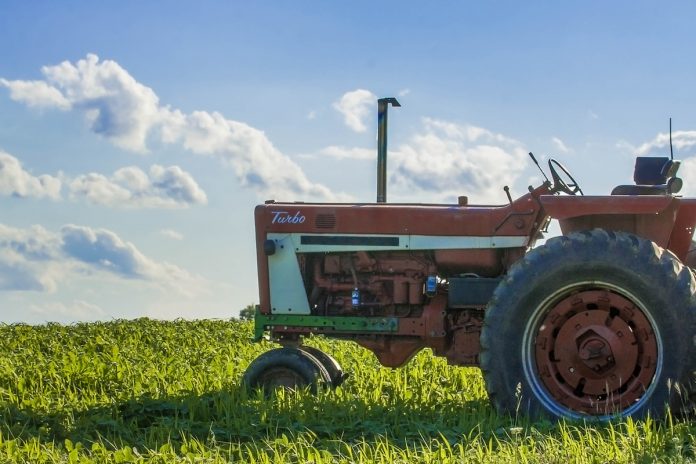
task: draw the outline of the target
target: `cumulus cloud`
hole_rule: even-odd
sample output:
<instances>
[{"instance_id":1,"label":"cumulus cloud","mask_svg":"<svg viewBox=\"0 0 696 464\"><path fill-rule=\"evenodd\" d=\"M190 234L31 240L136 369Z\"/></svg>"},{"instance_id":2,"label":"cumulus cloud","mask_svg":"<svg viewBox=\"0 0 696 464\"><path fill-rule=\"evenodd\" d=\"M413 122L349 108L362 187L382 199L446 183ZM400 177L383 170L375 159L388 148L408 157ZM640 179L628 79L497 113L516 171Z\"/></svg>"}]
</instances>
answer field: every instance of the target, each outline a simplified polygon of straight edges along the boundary
<instances>
[{"instance_id":1,"label":"cumulus cloud","mask_svg":"<svg viewBox=\"0 0 696 464\"><path fill-rule=\"evenodd\" d=\"M38 291L51 292L56 289L59 272L54 263L59 257L60 240L41 226L34 226L28 229L16 229L0 224L0 291L14 290L23 291Z\"/></svg>"},{"instance_id":2,"label":"cumulus cloud","mask_svg":"<svg viewBox=\"0 0 696 464\"><path fill-rule=\"evenodd\" d=\"M653 140L643 143L638 147L637 152L638 156L643 156L653 154L657 156L667 156L669 153L669 132L665 133L659 133ZM676 131L672 133L672 143L675 153L679 151L685 154L695 154L696 142L696 130L689 131Z\"/></svg>"},{"instance_id":3,"label":"cumulus cloud","mask_svg":"<svg viewBox=\"0 0 696 464\"><path fill-rule=\"evenodd\" d=\"M61 178L48 175L35 176L24 169L20 161L8 153L0 150L0 194L24 198L28 197L37 198L49 198L55 200L61 199Z\"/></svg>"},{"instance_id":4,"label":"cumulus cloud","mask_svg":"<svg viewBox=\"0 0 696 464\"><path fill-rule=\"evenodd\" d=\"M423 120L424 127L422 131L416 134L406 143L398 147L396 151L390 154L390 164L393 168L390 180L396 193L429 201L453 201L460 195L466 195L475 202L500 202L505 198L501 189L501 185L513 185L527 165L527 152L521 142L486 129L470 125L463 125L427 118Z\"/></svg>"},{"instance_id":5,"label":"cumulus cloud","mask_svg":"<svg viewBox=\"0 0 696 464\"><path fill-rule=\"evenodd\" d=\"M338 198L327 187L309 181L299 166L275 147L263 132L244 123L228 119L218 112L195 111L188 113L160 104L159 98L152 89L137 81L115 61L101 59L90 53L86 58L73 63L67 61L54 66L45 66L41 69L45 79L40 81L3 80L1 85L10 88L10 98L28 105L80 111L85 115L93 131L125 149L146 154L149 141L157 140L166 144L179 144L193 153L218 156L231 166L242 185L252 188L265 197L328 199ZM103 179L94 182L104 184Z\"/></svg>"},{"instance_id":6,"label":"cumulus cloud","mask_svg":"<svg viewBox=\"0 0 696 464\"><path fill-rule=\"evenodd\" d=\"M164 167L159 165L152 165L148 174L135 166L126 167L118 170L110 177L97 173L80 175L72 180L62 173L53 176L47 174L35 176L25 169L20 161L10 154L0 150L0 195L12 196L20 198L47 198L60 201L62 188L65 183L73 199L84 198L93 203L114 207L131 208L184 208L194 205L207 203L207 196L190 174L177 166Z\"/></svg>"},{"instance_id":7,"label":"cumulus cloud","mask_svg":"<svg viewBox=\"0 0 696 464\"><path fill-rule=\"evenodd\" d=\"M405 142L389 152L389 197L405 201L434 202L446 201L451 202L461 195L466 195L476 202L500 202L505 199L501 185L513 185L527 165L527 151L521 142L474 125L458 124L429 118L425 118L421 129ZM369 160L376 159L375 150L330 146L319 151L320 155L342 159Z\"/></svg>"},{"instance_id":8,"label":"cumulus cloud","mask_svg":"<svg viewBox=\"0 0 696 464\"><path fill-rule=\"evenodd\" d=\"M672 142L675 158L683 160L677 175L684 180L684 186L680 194L687 196L692 196L696 195L696 130L689 130L685 131L676 131L672 133ZM629 144L626 144L639 156L669 156L670 150L669 146L670 142L669 137L669 132L659 133L651 140L643 143L636 148Z\"/></svg>"},{"instance_id":9,"label":"cumulus cloud","mask_svg":"<svg viewBox=\"0 0 696 464\"><path fill-rule=\"evenodd\" d=\"M159 165L153 165L150 169L149 174L134 166L119 169L110 177L94 173L79 176L69 183L69 188L72 198L78 198L83 197L92 203L125 208L182 208L197 204L207 204L207 197L205 193L198 185L191 175L177 166L163 167Z\"/></svg>"},{"instance_id":10,"label":"cumulus cloud","mask_svg":"<svg viewBox=\"0 0 696 464\"><path fill-rule=\"evenodd\" d=\"M135 245L122 239L112 231L73 225L64 225L58 233L48 231L39 225L26 229L13 228L0 224L0 290L33 291L54 291L60 280L72 275L109 275L124 279L145 281L168 290L174 290L185 295L191 295L201 290L203 283L201 279L170 263L157 261L148 257L138 250Z\"/></svg>"},{"instance_id":11,"label":"cumulus cloud","mask_svg":"<svg viewBox=\"0 0 696 464\"><path fill-rule=\"evenodd\" d=\"M365 120L374 108L377 97L370 91L363 89L359 89L345 93L333 106L335 109L343 115L345 124L351 129L356 132L365 132L367 128Z\"/></svg>"},{"instance_id":12,"label":"cumulus cloud","mask_svg":"<svg viewBox=\"0 0 696 464\"><path fill-rule=\"evenodd\" d=\"M62 110L66 110L70 109L71 105L70 101L57 89L44 81L10 81L0 78L0 86L7 87L10 91L10 97L14 100L25 104L30 107L39 108L57 108Z\"/></svg>"},{"instance_id":13,"label":"cumulus cloud","mask_svg":"<svg viewBox=\"0 0 696 464\"><path fill-rule=\"evenodd\" d=\"M263 132L244 123L225 119L222 114L196 111L188 115L175 111L169 113L166 136L170 142L179 142L187 149L198 154L220 155L230 164L241 184L268 196L283 198L298 196L314 199L336 199L340 197L333 194L326 186L311 183L296 163L276 149Z\"/></svg>"},{"instance_id":14,"label":"cumulus cloud","mask_svg":"<svg viewBox=\"0 0 696 464\"><path fill-rule=\"evenodd\" d=\"M683 179L683 188L680 193L682 195L691 197L696 196L696 157L692 157L682 161L682 163L677 175Z\"/></svg>"},{"instance_id":15,"label":"cumulus cloud","mask_svg":"<svg viewBox=\"0 0 696 464\"><path fill-rule=\"evenodd\" d=\"M181 268L165 262L158 262L147 257L143 254L131 243L123 240L113 232L105 229L93 229L88 227L72 225L62 226L60 233L62 240L61 251L69 258L73 259L94 269L105 271L129 279L141 279L155 282L166 283L168 286L177 282L193 281L192 276Z\"/></svg>"},{"instance_id":16,"label":"cumulus cloud","mask_svg":"<svg viewBox=\"0 0 696 464\"><path fill-rule=\"evenodd\" d=\"M10 252L29 261L40 262L48 262L59 258L60 240L57 236L44 228L38 225L33 226L28 229L17 229L0 224L0 250L6 253Z\"/></svg>"},{"instance_id":17,"label":"cumulus cloud","mask_svg":"<svg viewBox=\"0 0 696 464\"><path fill-rule=\"evenodd\" d=\"M70 103L70 107L84 111L93 131L104 136L123 148L140 152L147 152L146 139L149 129L158 122L160 110L159 99L152 89L138 82L116 62L109 60L100 61L96 55L90 54L75 64L65 61L55 66L43 66L42 72L46 78L46 84L57 91ZM10 85L17 83L13 80Z\"/></svg>"}]
</instances>

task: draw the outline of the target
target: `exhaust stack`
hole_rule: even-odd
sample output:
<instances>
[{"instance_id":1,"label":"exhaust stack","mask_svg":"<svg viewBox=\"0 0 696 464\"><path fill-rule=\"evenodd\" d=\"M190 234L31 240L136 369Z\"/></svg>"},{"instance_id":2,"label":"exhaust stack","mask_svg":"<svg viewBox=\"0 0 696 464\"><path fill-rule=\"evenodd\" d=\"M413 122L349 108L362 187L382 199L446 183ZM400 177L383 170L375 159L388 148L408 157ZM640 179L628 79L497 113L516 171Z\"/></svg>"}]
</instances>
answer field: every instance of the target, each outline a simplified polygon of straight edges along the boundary
<instances>
[{"instance_id":1,"label":"exhaust stack","mask_svg":"<svg viewBox=\"0 0 696 464\"><path fill-rule=\"evenodd\" d=\"M383 98L378 99L378 141L377 164L377 203L386 203L387 153L387 132L388 110L389 103L394 107L401 107L400 103L393 97Z\"/></svg>"}]
</instances>

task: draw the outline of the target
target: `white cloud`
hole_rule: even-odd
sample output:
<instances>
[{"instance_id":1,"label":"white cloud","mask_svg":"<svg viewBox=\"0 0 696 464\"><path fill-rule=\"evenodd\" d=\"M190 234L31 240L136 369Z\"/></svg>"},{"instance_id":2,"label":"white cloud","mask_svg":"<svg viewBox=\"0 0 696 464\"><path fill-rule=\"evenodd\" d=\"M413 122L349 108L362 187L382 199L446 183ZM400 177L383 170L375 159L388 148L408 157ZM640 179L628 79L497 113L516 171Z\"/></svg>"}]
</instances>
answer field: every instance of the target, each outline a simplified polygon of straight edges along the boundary
<instances>
[{"instance_id":1,"label":"white cloud","mask_svg":"<svg viewBox=\"0 0 696 464\"><path fill-rule=\"evenodd\" d=\"M16 229L0 224L0 291L14 290L21 291L38 291L51 292L55 291L61 271L54 264L59 258L60 241L56 236L40 226L34 226L28 229Z\"/></svg>"},{"instance_id":2,"label":"white cloud","mask_svg":"<svg viewBox=\"0 0 696 464\"><path fill-rule=\"evenodd\" d=\"M149 129L159 122L160 116L159 100L153 90L138 82L116 62L109 60L100 61L96 55L90 53L86 58L74 64L67 61L55 66L43 66L42 71L48 84L61 93L73 108L84 111L91 125L93 131L104 136L123 148L139 152L147 152L146 139Z\"/></svg>"},{"instance_id":3,"label":"white cloud","mask_svg":"<svg viewBox=\"0 0 696 464\"><path fill-rule=\"evenodd\" d=\"M94 269L105 271L129 279L142 279L165 284L169 287L175 286L179 283L192 283L194 279L189 273L178 267L165 262L158 262L149 258L143 254L130 242L126 242L113 232L105 229L92 229L88 227L72 225L66 225L61 228L62 245L61 250L67 257L73 259Z\"/></svg>"},{"instance_id":4,"label":"white cloud","mask_svg":"<svg viewBox=\"0 0 696 464\"><path fill-rule=\"evenodd\" d=\"M513 185L527 165L527 152L521 142L476 126L458 124L432 119L423 119L423 131L412 136L410 140L389 154L391 170L390 183L392 192L403 198L417 198L421 201L455 201L458 195L465 195L475 202L483 203L500 202L505 198L501 185Z\"/></svg>"},{"instance_id":5,"label":"white cloud","mask_svg":"<svg viewBox=\"0 0 696 464\"><path fill-rule=\"evenodd\" d=\"M682 161L682 163L677 175L683 179L683 188L681 192L678 192L682 195L691 197L696 196L696 157L692 157Z\"/></svg>"},{"instance_id":6,"label":"white cloud","mask_svg":"<svg viewBox=\"0 0 696 464\"><path fill-rule=\"evenodd\" d=\"M72 199L84 198L93 203L122 208L178 208L207 203L207 196L190 174L176 166L165 167L155 164L149 169L149 174L134 166L119 169L110 177L95 173L81 175L71 181L65 174L35 176L24 169L20 161L13 156L0 150L0 195L4 195L25 198L49 198L53 200L60 200L63 183L67 184Z\"/></svg>"},{"instance_id":7,"label":"white cloud","mask_svg":"<svg viewBox=\"0 0 696 464\"><path fill-rule=\"evenodd\" d=\"M500 203L506 199L501 186L508 185L512 187L528 164L528 153L521 142L483 128L466 124L458 124L424 117L422 128L407 141L394 149L390 149L388 156L389 173L388 186L388 197L400 201L435 202L453 202L461 195L467 195L473 202L486 203ZM309 156L359 160L375 160L376 150L354 147L328 146Z\"/></svg>"},{"instance_id":8,"label":"white cloud","mask_svg":"<svg viewBox=\"0 0 696 464\"><path fill-rule=\"evenodd\" d=\"M57 108L63 110L68 110L71 106L70 102L63 95L59 90L44 81L10 81L0 78L0 86L7 87L10 91L10 97L14 100L25 104L30 107L41 108Z\"/></svg>"},{"instance_id":9,"label":"white cloud","mask_svg":"<svg viewBox=\"0 0 696 464\"><path fill-rule=\"evenodd\" d=\"M46 175L34 176L23 168L19 160L6 152L0 150L0 195L9 195L23 198L27 197L40 198L46 197L55 200L61 199L61 180L57 177Z\"/></svg>"},{"instance_id":10,"label":"white cloud","mask_svg":"<svg viewBox=\"0 0 696 464\"><path fill-rule=\"evenodd\" d=\"M277 149L263 132L244 123L227 119L218 112L195 111L189 114L160 104L158 97L152 89L135 80L127 71L114 61L100 60L95 54L89 54L86 58L73 63L66 61L58 65L42 67L44 81L3 81L3 85L11 90L10 97L25 104L76 110L84 113L93 131L125 149L143 153L148 152L148 140L157 139L166 144L179 143L192 153L218 156L231 165L241 184L253 189L265 197L332 200L340 198L323 185L310 182L297 164ZM91 180L110 191L104 195L119 195L119 190L105 184L104 179Z\"/></svg>"},{"instance_id":11,"label":"white cloud","mask_svg":"<svg viewBox=\"0 0 696 464\"><path fill-rule=\"evenodd\" d=\"M367 128L365 120L368 116L375 105L377 98L372 92L364 89L358 89L346 93L332 106L343 115L345 124L354 131L359 132L365 132Z\"/></svg>"},{"instance_id":12,"label":"white cloud","mask_svg":"<svg viewBox=\"0 0 696 464\"><path fill-rule=\"evenodd\" d=\"M311 110L306 116L308 120L313 120L317 117L317 113L315 110Z\"/></svg>"},{"instance_id":13,"label":"white cloud","mask_svg":"<svg viewBox=\"0 0 696 464\"><path fill-rule=\"evenodd\" d=\"M411 90L407 88L405 88L398 92L398 96L401 97L407 96L407 95L411 93Z\"/></svg>"},{"instance_id":14,"label":"white cloud","mask_svg":"<svg viewBox=\"0 0 696 464\"><path fill-rule=\"evenodd\" d=\"M561 139L557 137L552 137L552 143L555 148L560 152L563 153L567 153L570 151L569 149Z\"/></svg>"},{"instance_id":15,"label":"white cloud","mask_svg":"<svg viewBox=\"0 0 696 464\"><path fill-rule=\"evenodd\" d=\"M652 154L656 156L669 156L669 132L665 133L659 133L654 139L639 146L636 153L640 156ZM694 148L696 148L696 130L689 131L676 131L672 133L672 144L676 155L679 155L679 151L685 152L690 154L694 154Z\"/></svg>"},{"instance_id":16,"label":"white cloud","mask_svg":"<svg viewBox=\"0 0 696 464\"><path fill-rule=\"evenodd\" d=\"M688 130L686 131L676 131L672 133L672 143L674 151L674 158L682 160L678 175L684 182L683 188L679 194L686 196L696 196L696 130ZM627 143L625 144L639 156L661 156L666 157L670 156L670 141L669 132L658 133L653 139L638 146L637 148Z\"/></svg>"},{"instance_id":17,"label":"white cloud","mask_svg":"<svg viewBox=\"0 0 696 464\"><path fill-rule=\"evenodd\" d=\"M159 231L160 235L178 241L183 240L184 236L181 233L171 229L163 229Z\"/></svg>"},{"instance_id":18,"label":"white cloud","mask_svg":"<svg viewBox=\"0 0 696 464\"><path fill-rule=\"evenodd\" d=\"M32 291L54 291L61 280L78 275L97 277L103 275L150 283L167 291L175 291L183 295L190 296L204 290L204 280L170 263L157 261L144 255L132 243L125 241L112 231L73 225L63 226L59 233L50 232L40 226L23 229L13 228L0 224L0 290Z\"/></svg>"},{"instance_id":19,"label":"white cloud","mask_svg":"<svg viewBox=\"0 0 696 464\"><path fill-rule=\"evenodd\" d=\"M38 225L33 226L28 229L17 229L0 224L0 250L13 253L18 256L30 261L41 262L47 262L58 259L60 254L59 251L61 243L60 239L53 233Z\"/></svg>"},{"instance_id":20,"label":"white cloud","mask_svg":"<svg viewBox=\"0 0 696 464\"><path fill-rule=\"evenodd\" d=\"M101 174L93 173L82 175L73 180L69 184L69 189L73 198L83 197L93 203L116 207L133 208L179 208L186 207L196 204L207 204L207 197L204 191L200 188L191 175L177 166L163 167L159 165L153 165L150 169L149 174L134 166L119 169L109 178Z\"/></svg>"},{"instance_id":21,"label":"white cloud","mask_svg":"<svg viewBox=\"0 0 696 464\"><path fill-rule=\"evenodd\" d=\"M683 190L679 193L685 196L696 196L696 130L689 130L687 131L676 131L672 133L672 142L675 158L683 160L677 175L683 179L684 183ZM648 155L657 156L669 156L670 152L669 143L669 132L664 133L659 133L651 140L640 145L636 150L637 156L644 156Z\"/></svg>"}]
</instances>

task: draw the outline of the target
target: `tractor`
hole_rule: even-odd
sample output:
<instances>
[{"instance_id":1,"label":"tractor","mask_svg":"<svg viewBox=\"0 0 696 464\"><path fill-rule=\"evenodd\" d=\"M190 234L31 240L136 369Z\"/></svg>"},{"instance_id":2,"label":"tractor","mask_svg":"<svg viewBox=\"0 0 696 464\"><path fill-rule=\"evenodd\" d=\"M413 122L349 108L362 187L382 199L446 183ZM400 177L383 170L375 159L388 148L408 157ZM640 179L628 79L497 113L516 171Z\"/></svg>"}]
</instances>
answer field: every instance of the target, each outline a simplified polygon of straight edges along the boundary
<instances>
[{"instance_id":1,"label":"tractor","mask_svg":"<svg viewBox=\"0 0 696 464\"><path fill-rule=\"evenodd\" d=\"M543 173L543 180L514 201L506 187L508 203L496 206L470 204L464 195L454 204L406 204L386 202L387 107L400 105L395 98L378 99L377 203L346 204L267 201L254 209L260 302L255 313L255 341L268 337L282 346L259 355L248 367L242 381L250 389L338 387L347 377L333 357L302 342L310 333L351 341L372 351L383 366L400 367L424 347L456 366L480 366L491 403L501 414L524 414L535 417L606 420L615 417L652 417L689 409L696 365L696 282L688 261L696 217L696 200L677 196L683 182L676 175L680 163L671 156L641 156L636 159L633 185L619 185L608 195L586 195L568 170L555 159L548 160L549 179L530 152L531 159ZM538 244L551 220L557 220L562 234Z\"/></svg>"}]
</instances>

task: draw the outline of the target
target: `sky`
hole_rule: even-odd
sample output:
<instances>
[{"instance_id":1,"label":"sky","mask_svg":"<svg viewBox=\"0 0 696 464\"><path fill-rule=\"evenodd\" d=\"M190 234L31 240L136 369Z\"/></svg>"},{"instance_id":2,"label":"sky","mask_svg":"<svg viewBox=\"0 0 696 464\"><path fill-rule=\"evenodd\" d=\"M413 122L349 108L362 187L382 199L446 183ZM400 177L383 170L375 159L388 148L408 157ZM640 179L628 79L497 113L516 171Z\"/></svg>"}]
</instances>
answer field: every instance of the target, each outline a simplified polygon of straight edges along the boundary
<instances>
[{"instance_id":1,"label":"sky","mask_svg":"<svg viewBox=\"0 0 696 464\"><path fill-rule=\"evenodd\" d=\"M696 195L696 101L693 20L696 10L694 2L594 1L542 2L283 1L269 2L213 1L0 1L0 322L37 324L137 318L229 318L258 300L253 219L254 206L266 200L373 202L376 194L376 99L396 96L403 107L389 109L388 201L453 203L462 194L472 203L505 204L504 185L517 197L542 179L526 154L531 150L542 161L555 157L568 168L587 194L607 195L615 185L631 183L635 155L668 155L668 120L672 117L675 157L682 160L683 195Z\"/></svg>"}]
</instances>

